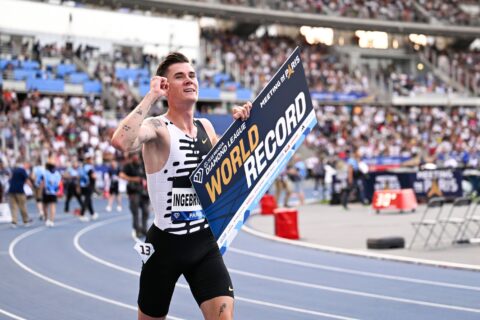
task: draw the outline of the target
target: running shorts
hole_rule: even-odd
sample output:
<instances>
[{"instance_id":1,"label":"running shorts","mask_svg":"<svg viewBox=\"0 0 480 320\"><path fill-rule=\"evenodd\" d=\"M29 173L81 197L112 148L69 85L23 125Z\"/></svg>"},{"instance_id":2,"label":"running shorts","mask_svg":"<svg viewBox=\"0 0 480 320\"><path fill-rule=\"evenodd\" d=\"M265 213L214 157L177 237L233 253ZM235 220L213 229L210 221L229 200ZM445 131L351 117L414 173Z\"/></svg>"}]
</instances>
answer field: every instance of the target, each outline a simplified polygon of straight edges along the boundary
<instances>
[{"instance_id":1,"label":"running shorts","mask_svg":"<svg viewBox=\"0 0 480 320\"><path fill-rule=\"evenodd\" d=\"M140 286L138 300L138 306L143 313L152 317L162 317L168 314L169 307L176 283L182 273L189 285L194 297L199 307L204 301L221 296L234 296L232 283L217 244L209 228L186 235L175 235L161 230L153 224L147 233L146 242L152 244L155 250L153 254L143 266L140 277Z\"/></svg>"}]
</instances>

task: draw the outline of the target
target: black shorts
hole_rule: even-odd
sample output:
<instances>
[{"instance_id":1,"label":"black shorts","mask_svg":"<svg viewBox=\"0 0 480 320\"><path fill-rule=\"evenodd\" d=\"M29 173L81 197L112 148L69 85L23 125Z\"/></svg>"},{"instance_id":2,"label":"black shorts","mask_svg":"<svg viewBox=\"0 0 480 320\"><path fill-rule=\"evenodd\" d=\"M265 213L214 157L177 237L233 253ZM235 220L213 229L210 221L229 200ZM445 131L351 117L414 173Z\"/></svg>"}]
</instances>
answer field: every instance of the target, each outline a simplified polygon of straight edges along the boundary
<instances>
[{"instance_id":1,"label":"black shorts","mask_svg":"<svg viewBox=\"0 0 480 320\"><path fill-rule=\"evenodd\" d=\"M194 298L199 306L205 301L220 296L227 296L234 297L232 283L217 244L209 228L186 235L176 235L165 232L152 225L147 234L146 242L151 243L156 251L143 266L140 277L140 287L138 299L138 306L143 313L152 317L162 317L168 314L171 298L178 278L183 274L189 285Z\"/></svg>"},{"instance_id":2,"label":"black shorts","mask_svg":"<svg viewBox=\"0 0 480 320\"><path fill-rule=\"evenodd\" d=\"M116 182L114 182L116 181L112 182L109 189L109 193L112 195L118 195L119 193L119 185L118 181Z\"/></svg>"},{"instance_id":3,"label":"black shorts","mask_svg":"<svg viewBox=\"0 0 480 320\"><path fill-rule=\"evenodd\" d=\"M57 201L57 197L56 195L44 194L43 195L42 202L45 203L56 203Z\"/></svg>"}]
</instances>

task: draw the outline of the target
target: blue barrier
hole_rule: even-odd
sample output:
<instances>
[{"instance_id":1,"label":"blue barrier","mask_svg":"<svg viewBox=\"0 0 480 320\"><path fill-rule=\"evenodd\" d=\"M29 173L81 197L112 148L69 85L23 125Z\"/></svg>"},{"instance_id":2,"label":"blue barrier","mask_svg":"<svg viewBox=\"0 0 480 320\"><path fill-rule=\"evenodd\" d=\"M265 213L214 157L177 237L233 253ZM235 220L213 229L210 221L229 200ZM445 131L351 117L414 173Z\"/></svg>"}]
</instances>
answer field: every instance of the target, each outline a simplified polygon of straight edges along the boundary
<instances>
[{"instance_id":1,"label":"blue barrier","mask_svg":"<svg viewBox=\"0 0 480 320\"><path fill-rule=\"evenodd\" d=\"M251 100L252 98L252 91L249 89L241 88L236 90L236 96L238 100Z\"/></svg>"},{"instance_id":2,"label":"blue barrier","mask_svg":"<svg viewBox=\"0 0 480 320\"><path fill-rule=\"evenodd\" d=\"M28 60L24 61L23 61L21 65L23 69L39 69L40 65L38 61Z\"/></svg>"},{"instance_id":3,"label":"blue barrier","mask_svg":"<svg viewBox=\"0 0 480 320\"><path fill-rule=\"evenodd\" d=\"M354 101L367 96L367 93L363 92L351 92L347 93L337 92L325 92L311 91L311 95L312 99L316 100L327 101Z\"/></svg>"},{"instance_id":4,"label":"blue barrier","mask_svg":"<svg viewBox=\"0 0 480 320\"><path fill-rule=\"evenodd\" d=\"M57 75L63 77L67 74L72 73L76 71L76 66L72 64L60 64L58 65L57 66Z\"/></svg>"},{"instance_id":5,"label":"blue barrier","mask_svg":"<svg viewBox=\"0 0 480 320\"><path fill-rule=\"evenodd\" d=\"M100 83L101 82L96 80L94 81L86 81L84 84L83 89L84 93L91 93L98 94L102 92L102 84Z\"/></svg>"},{"instance_id":6,"label":"blue barrier","mask_svg":"<svg viewBox=\"0 0 480 320\"><path fill-rule=\"evenodd\" d=\"M148 93L150 89L150 85L148 84L140 84L139 88L139 92L140 96L144 96Z\"/></svg>"},{"instance_id":7,"label":"blue barrier","mask_svg":"<svg viewBox=\"0 0 480 320\"><path fill-rule=\"evenodd\" d=\"M20 66L20 61L18 60L11 60L3 59L1 60L0 61L0 69L2 69L2 70L6 68L8 64L14 65L12 66L15 68L19 68Z\"/></svg>"},{"instance_id":8,"label":"blue barrier","mask_svg":"<svg viewBox=\"0 0 480 320\"><path fill-rule=\"evenodd\" d=\"M83 72L78 72L74 73L71 73L69 76L69 82L77 84L83 83L87 81L88 81L89 77L88 74L87 74Z\"/></svg>"},{"instance_id":9,"label":"blue barrier","mask_svg":"<svg viewBox=\"0 0 480 320\"><path fill-rule=\"evenodd\" d=\"M199 88L199 99L205 99L210 100L208 99L219 100L220 98L220 90L216 88L211 88L201 87L203 88Z\"/></svg>"},{"instance_id":10,"label":"blue barrier","mask_svg":"<svg viewBox=\"0 0 480 320\"><path fill-rule=\"evenodd\" d=\"M37 75L41 76L41 71L37 70L25 69L15 69L13 72L14 79L17 80L24 80L32 78L37 78Z\"/></svg>"},{"instance_id":11,"label":"blue barrier","mask_svg":"<svg viewBox=\"0 0 480 320\"><path fill-rule=\"evenodd\" d=\"M64 82L63 80L55 79L38 79L30 78L32 79L27 79L26 84L27 82L27 90L32 90L36 89L39 91L62 93L64 92Z\"/></svg>"}]
</instances>

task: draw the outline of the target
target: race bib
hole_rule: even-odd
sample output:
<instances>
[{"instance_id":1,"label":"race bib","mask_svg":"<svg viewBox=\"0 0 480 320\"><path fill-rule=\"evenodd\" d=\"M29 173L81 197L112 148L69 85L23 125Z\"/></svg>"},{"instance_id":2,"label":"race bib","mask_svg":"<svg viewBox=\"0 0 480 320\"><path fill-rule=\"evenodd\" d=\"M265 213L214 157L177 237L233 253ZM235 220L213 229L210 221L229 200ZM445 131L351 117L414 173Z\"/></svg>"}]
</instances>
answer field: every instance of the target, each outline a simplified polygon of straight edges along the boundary
<instances>
[{"instance_id":1,"label":"race bib","mask_svg":"<svg viewBox=\"0 0 480 320\"><path fill-rule=\"evenodd\" d=\"M143 263L146 263L151 256L152 256L155 251L153 245L150 243L146 243L138 241L137 241L134 247L135 251L139 254Z\"/></svg>"},{"instance_id":2,"label":"race bib","mask_svg":"<svg viewBox=\"0 0 480 320\"><path fill-rule=\"evenodd\" d=\"M203 210L198 197L189 180L187 175L186 177L178 177L173 180L172 193L172 207L171 209L172 213L171 217L172 221L176 222L183 221L190 221L197 220L205 218Z\"/></svg>"}]
</instances>

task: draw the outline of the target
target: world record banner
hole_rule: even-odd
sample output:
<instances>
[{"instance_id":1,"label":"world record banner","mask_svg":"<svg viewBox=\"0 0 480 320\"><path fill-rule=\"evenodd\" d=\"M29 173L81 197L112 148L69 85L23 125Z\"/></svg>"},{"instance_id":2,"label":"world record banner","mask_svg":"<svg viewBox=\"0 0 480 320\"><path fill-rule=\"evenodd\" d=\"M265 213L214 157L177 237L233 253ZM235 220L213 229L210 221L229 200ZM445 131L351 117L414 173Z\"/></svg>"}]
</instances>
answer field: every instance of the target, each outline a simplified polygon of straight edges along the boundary
<instances>
[{"instance_id":1,"label":"world record banner","mask_svg":"<svg viewBox=\"0 0 480 320\"><path fill-rule=\"evenodd\" d=\"M256 208L259 201L299 147L307 135L317 122L300 57L300 48L297 47L253 102L250 117L245 121L235 120L190 177L193 186L198 196L206 217L222 254L224 254L252 211Z\"/></svg>"}]
</instances>

